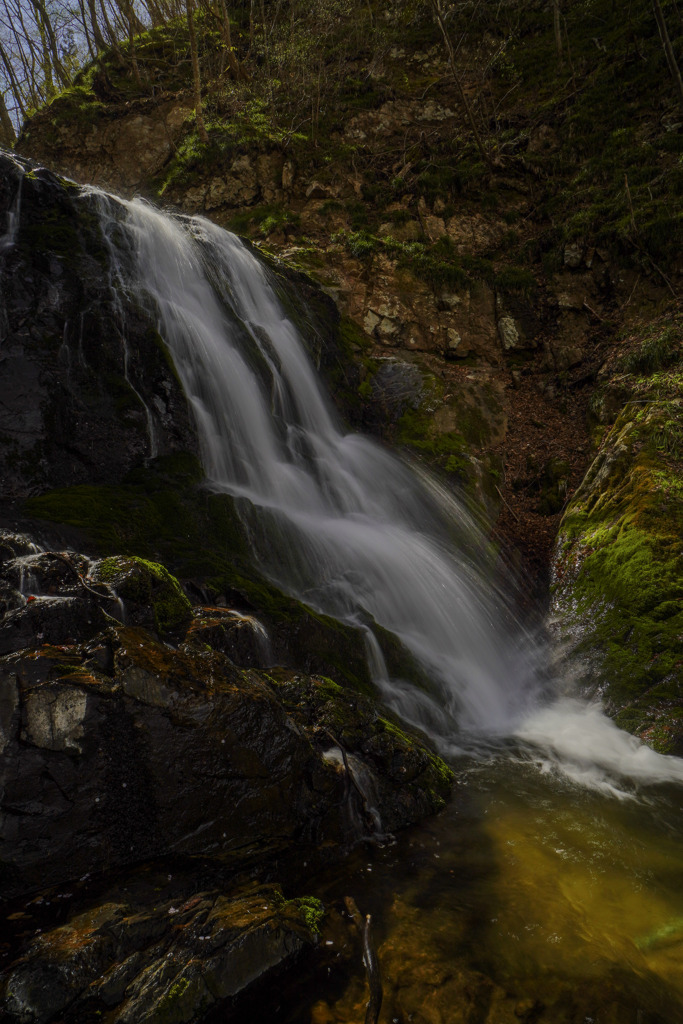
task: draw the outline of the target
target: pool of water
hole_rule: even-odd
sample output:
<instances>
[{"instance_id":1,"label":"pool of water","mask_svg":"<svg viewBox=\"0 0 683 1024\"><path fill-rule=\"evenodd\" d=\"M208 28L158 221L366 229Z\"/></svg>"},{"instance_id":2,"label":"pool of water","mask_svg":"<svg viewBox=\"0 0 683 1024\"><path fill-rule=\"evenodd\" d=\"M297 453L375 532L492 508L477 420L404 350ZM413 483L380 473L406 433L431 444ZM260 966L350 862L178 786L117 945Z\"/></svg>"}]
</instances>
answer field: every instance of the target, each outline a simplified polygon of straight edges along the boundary
<instances>
[{"instance_id":1,"label":"pool of water","mask_svg":"<svg viewBox=\"0 0 683 1024\"><path fill-rule=\"evenodd\" d=\"M454 797L445 812L387 846L357 848L340 871L319 879L318 893L328 905L343 908L343 897L352 896L362 914L371 913L385 997L379 1020L428 1024L516 1024L520 1021L560 1024L672 1024L683 1020L683 788L657 786L620 798L582 788L555 773L509 754L459 764ZM323 939L328 957L327 977L312 984L309 998L290 1010L287 1020L317 1024L363 1021L369 991L357 944L335 951L345 943L332 933Z\"/></svg>"}]
</instances>

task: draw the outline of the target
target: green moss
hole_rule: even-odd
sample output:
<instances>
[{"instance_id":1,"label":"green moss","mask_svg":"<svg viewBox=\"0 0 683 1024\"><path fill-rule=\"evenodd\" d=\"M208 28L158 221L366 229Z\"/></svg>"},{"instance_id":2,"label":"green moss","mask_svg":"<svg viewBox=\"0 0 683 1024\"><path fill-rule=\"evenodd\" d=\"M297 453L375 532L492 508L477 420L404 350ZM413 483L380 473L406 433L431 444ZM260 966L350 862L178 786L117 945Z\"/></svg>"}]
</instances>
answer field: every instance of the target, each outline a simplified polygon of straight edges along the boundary
<instances>
[{"instance_id":1,"label":"green moss","mask_svg":"<svg viewBox=\"0 0 683 1024\"><path fill-rule=\"evenodd\" d=\"M163 565L139 557L113 556L103 560L96 569L96 578L111 585L123 600L149 606L153 609L155 627L161 636L172 634L188 623L191 617L191 604L183 592L178 581Z\"/></svg>"},{"instance_id":2,"label":"green moss","mask_svg":"<svg viewBox=\"0 0 683 1024\"><path fill-rule=\"evenodd\" d=\"M671 421L666 402L646 405L627 404L604 441L600 455L565 513L560 530L561 549L557 565L556 598L569 623L580 623L581 635L576 654L589 659L593 684L599 688L621 724L643 735L664 750L665 736L673 744L683 737L683 724L675 726L672 708L681 707L680 683L683 677L683 467L678 443L672 446L667 432ZM653 733L649 729L655 720L659 721Z\"/></svg>"},{"instance_id":3,"label":"green moss","mask_svg":"<svg viewBox=\"0 0 683 1024\"><path fill-rule=\"evenodd\" d=\"M312 935L317 937L320 933L320 926L325 915L325 908L323 904L318 898L311 896L296 897L288 900L279 892L275 891L273 895L273 902L278 911L294 910L303 921L306 927Z\"/></svg>"},{"instance_id":4,"label":"green moss","mask_svg":"<svg viewBox=\"0 0 683 1024\"><path fill-rule=\"evenodd\" d=\"M276 231L292 232L300 226L300 216L286 207L282 204L271 204L250 208L248 207L233 215L229 223L230 229L236 233L253 237L265 237Z\"/></svg>"},{"instance_id":5,"label":"green moss","mask_svg":"<svg viewBox=\"0 0 683 1024\"><path fill-rule=\"evenodd\" d=\"M323 676L317 676L315 679L315 683L319 690L329 698L341 696L344 692L342 687L341 687L331 679Z\"/></svg>"},{"instance_id":6,"label":"green moss","mask_svg":"<svg viewBox=\"0 0 683 1024\"><path fill-rule=\"evenodd\" d=\"M509 266L504 268L495 275L495 283L496 287L504 291L519 291L527 294L537 287L536 281L531 271L527 268L516 266Z\"/></svg>"},{"instance_id":7,"label":"green moss","mask_svg":"<svg viewBox=\"0 0 683 1024\"><path fill-rule=\"evenodd\" d=\"M179 975L164 993L152 1011L154 1020L160 1024L182 1024L189 1020L193 1020L211 1005L213 1000L201 975L198 972L195 976Z\"/></svg>"},{"instance_id":8,"label":"green moss","mask_svg":"<svg viewBox=\"0 0 683 1024\"><path fill-rule=\"evenodd\" d=\"M645 374L649 376L657 371L666 369L683 361L683 350L681 344L681 324L677 323L667 324L663 327L651 329L641 343L620 360L620 367L625 372L631 374Z\"/></svg>"},{"instance_id":9,"label":"green moss","mask_svg":"<svg viewBox=\"0 0 683 1024\"><path fill-rule=\"evenodd\" d=\"M320 900L311 896L297 897L296 899L289 901L296 906L305 922L308 929L315 935L319 935L320 931L320 926L325 914L325 910L324 906Z\"/></svg>"},{"instance_id":10,"label":"green moss","mask_svg":"<svg viewBox=\"0 0 683 1024\"><path fill-rule=\"evenodd\" d=\"M408 408L403 414L397 424L396 438L397 442L425 455L435 464L449 472L454 472L454 466L460 466L468 447L464 436L456 430L439 434L435 430L431 416L426 411Z\"/></svg>"}]
</instances>

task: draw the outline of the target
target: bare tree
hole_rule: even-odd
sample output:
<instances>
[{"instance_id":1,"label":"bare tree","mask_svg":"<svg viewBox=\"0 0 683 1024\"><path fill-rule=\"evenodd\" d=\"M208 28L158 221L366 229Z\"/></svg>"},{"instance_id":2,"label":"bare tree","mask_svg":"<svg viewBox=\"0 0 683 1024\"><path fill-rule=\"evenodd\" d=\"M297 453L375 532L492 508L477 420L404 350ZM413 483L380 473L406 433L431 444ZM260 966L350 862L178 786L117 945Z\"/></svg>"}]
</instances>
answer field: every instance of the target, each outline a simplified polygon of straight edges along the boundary
<instances>
[{"instance_id":1,"label":"bare tree","mask_svg":"<svg viewBox=\"0 0 683 1024\"><path fill-rule=\"evenodd\" d=\"M208 135L204 121L201 92L201 83L196 32L194 20L194 0L186 0L186 15L190 44L193 79L193 88L195 108L195 115L199 137L202 142L208 142Z\"/></svg>"},{"instance_id":2,"label":"bare tree","mask_svg":"<svg viewBox=\"0 0 683 1024\"><path fill-rule=\"evenodd\" d=\"M430 0L432 11L443 37L447 52L450 67L454 82L471 128L477 148L483 160L489 169L493 170L493 164L484 144L473 113L471 105L464 90L457 66L454 47L447 28L441 0Z\"/></svg>"},{"instance_id":3,"label":"bare tree","mask_svg":"<svg viewBox=\"0 0 683 1024\"><path fill-rule=\"evenodd\" d=\"M13 123L6 105L4 95L0 92L0 146L7 148L11 148L16 140L16 134Z\"/></svg>"},{"instance_id":4,"label":"bare tree","mask_svg":"<svg viewBox=\"0 0 683 1024\"><path fill-rule=\"evenodd\" d=\"M652 4L659 33L667 62L676 90L680 107L683 111L683 82L666 24L663 12L660 4L660 0L652 0Z\"/></svg>"},{"instance_id":5,"label":"bare tree","mask_svg":"<svg viewBox=\"0 0 683 1024\"><path fill-rule=\"evenodd\" d=\"M562 32L561 19L560 0L553 0L553 16L554 32L557 54L560 66L563 64L563 49Z\"/></svg>"}]
</instances>

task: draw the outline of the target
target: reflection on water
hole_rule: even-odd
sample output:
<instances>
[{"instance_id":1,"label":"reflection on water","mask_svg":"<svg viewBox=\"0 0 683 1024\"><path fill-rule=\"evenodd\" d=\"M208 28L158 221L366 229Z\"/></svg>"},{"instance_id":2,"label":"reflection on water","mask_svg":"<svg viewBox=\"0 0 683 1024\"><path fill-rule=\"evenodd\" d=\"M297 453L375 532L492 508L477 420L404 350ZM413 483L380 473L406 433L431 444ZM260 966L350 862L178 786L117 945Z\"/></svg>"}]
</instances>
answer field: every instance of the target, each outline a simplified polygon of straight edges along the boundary
<instances>
[{"instance_id":1,"label":"reflection on water","mask_svg":"<svg viewBox=\"0 0 683 1024\"><path fill-rule=\"evenodd\" d=\"M424 1024L517 1024L520 1020L565 1024L668 1024L683 1020L683 856L680 789L653 790L636 800L619 801L543 774L530 764L501 758L462 767L453 804L439 817L387 849L358 852L345 866L344 877L325 879L322 893L328 902L351 893L362 911L373 913L386 994L380 1020ZM346 979L340 999L316 991L309 1006L295 1020L327 1024L363 1021L368 995L361 963Z\"/></svg>"}]
</instances>

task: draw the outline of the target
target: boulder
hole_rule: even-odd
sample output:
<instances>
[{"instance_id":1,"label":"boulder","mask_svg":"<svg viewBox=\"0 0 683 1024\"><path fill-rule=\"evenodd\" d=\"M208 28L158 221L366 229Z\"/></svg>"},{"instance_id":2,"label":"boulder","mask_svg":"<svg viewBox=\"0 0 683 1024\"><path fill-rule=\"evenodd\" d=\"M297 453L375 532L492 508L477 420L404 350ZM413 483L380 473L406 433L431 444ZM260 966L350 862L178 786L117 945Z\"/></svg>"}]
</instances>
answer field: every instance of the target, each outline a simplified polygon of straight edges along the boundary
<instances>
[{"instance_id":1,"label":"boulder","mask_svg":"<svg viewBox=\"0 0 683 1024\"><path fill-rule=\"evenodd\" d=\"M420 739L408 734L371 699L341 688L330 679L284 669L258 670L248 664L269 665L273 653L253 640L255 625L245 613L211 608L192 610L188 600L164 567L130 557L92 562L87 578L66 566L85 566L83 555L45 553L30 556L50 581L51 595L19 595L1 636L7 648L13 638L17 647L0 659L0 833L3 844L2 896L21 895L37 887L159 856L201 856L232 864L287 851L294 844L340 852L360 837L397 829L439 808L449 790L451 773ZM71 635L37 634L37 611L42 605L67 608L63 618ZM155 629L118 621L111 615L113 586L124 598L117 615ZM3 582L10 588L17 577L17 559L5 562ZM240 640L239 631L246 626L253 639ZM60 564L58 572L47 572L52 560ZM162 642L170 634L178 647ZM75 587L86 597L70 596ZM83 617L73 614L82 602Z\"/></svg>"},{"instance_id":2,"label":"boulder","mask_svg":"<svg viewBox=\"0 0 683 1024\"><path fill-rule=\"evenodd\" d=\"M33 936L22 959L7 972L3 986L4 1019L17 1024L43 1024L56 1019L71 1023L107 1014L108 1019L123 1024L188 1024L216 1006L224 1005L223 1019L235 1019L229 1007L274 972L288 971L317 940L318 923L324 912L322 904L311 898L285 900L279 887L260 883L204 888L201 880L186 871L172 874L153 869L128 875L83 906L68 893L66 922Z\"/></svg>"},{"instance_id":3,"label":"boulder","mask_svg":"<svg viewBox=\"0 0 683 1024\"><path fill-rule=\"evenodd\" d=\"M5 438L0 458L4 497L12 500L53 487L82 483L119 482L131 468L147 458L185 451L197 453L198 445L185 398L153 320L112 287L96 197L85 195L45 170L38 170L0 153L0 223L21 198L13 237L0 252L2 286L3 370L0 386L0 428Z\"/></svg>"},{"instance_id":4,"label":"boulder","mask_svg":"<svg viewBox=\"0 0 683 1024\"><path fill-rule=\"evenodd\" d=\"M587 693L599 696L620 726L634 733L661 752L683 754L683 543L683 489L681 485L680 400L626 405L605 437L602 446L564 514L554 554L552 620L559 658Z\"/></svg>"}]
</instances>

